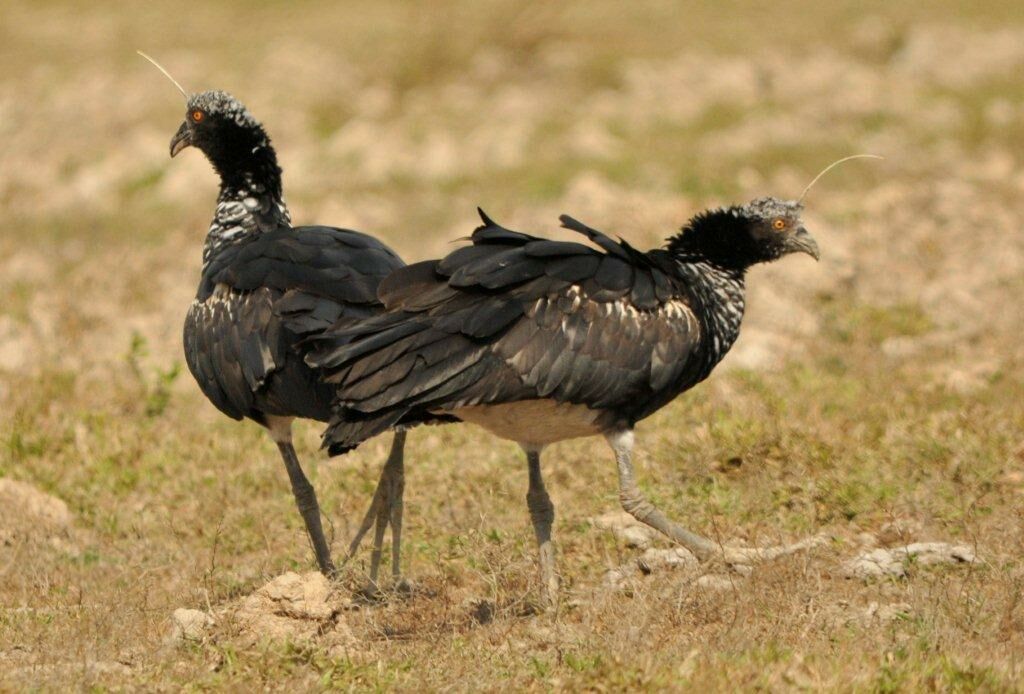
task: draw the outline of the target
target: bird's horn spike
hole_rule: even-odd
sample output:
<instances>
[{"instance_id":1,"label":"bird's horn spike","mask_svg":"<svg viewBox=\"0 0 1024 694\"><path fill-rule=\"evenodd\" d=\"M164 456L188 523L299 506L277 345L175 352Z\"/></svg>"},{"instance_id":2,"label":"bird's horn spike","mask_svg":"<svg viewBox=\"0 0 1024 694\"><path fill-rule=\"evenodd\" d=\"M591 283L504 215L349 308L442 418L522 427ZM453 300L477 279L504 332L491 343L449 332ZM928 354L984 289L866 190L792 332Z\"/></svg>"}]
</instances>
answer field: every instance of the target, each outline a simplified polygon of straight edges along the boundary
<instances>
[{"instance_id":1,"label":"bird's horn spike","mask_svg":"<svg viewBox=\"0 0 1024 694\"><path fill-rule=\"evenodd\" d=\"M811 188L829 171L839 165L845 162L856 159L875 159L884 160L882 156L870 154L854 154L838 159L827 166L820 172L816 175L803 191L798 200L798 204L802 202Z\"/></svg>"},{"instance_id":2,"label":"bird's horn spike","mask_svg":"<svg viewBox=\"0 0 1024 694\"><path fill-rule=\"evenodd\" d=\"M150 56L138 49L137 53L153 65L159 70L171 81L187 100L189 96L187 92L183 88L170 74L166 69Z\"/></svg>"}]
</instances>

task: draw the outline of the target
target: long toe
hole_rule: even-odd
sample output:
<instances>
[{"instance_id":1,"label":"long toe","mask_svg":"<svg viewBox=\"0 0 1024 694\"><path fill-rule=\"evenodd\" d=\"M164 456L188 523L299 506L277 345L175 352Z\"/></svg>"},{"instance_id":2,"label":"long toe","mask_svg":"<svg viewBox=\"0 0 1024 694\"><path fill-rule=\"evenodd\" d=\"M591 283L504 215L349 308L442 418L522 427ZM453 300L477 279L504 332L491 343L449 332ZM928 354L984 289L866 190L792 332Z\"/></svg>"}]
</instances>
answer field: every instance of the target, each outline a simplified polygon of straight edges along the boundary
<instances>
[{"instance_id":1,"label":"long toe","mask_svg":"<svg viewBox=\"0 0 1024 694\"><path fill-rule=\"evenodd\" d=\"M722 561L730 566L747 566L771 560L824 545L828 542L828 536L824 534L818 534L790 544L765 547L743 547L721 546L717 552L711 555L709 559Z\"/></svg>"}]
</instances>

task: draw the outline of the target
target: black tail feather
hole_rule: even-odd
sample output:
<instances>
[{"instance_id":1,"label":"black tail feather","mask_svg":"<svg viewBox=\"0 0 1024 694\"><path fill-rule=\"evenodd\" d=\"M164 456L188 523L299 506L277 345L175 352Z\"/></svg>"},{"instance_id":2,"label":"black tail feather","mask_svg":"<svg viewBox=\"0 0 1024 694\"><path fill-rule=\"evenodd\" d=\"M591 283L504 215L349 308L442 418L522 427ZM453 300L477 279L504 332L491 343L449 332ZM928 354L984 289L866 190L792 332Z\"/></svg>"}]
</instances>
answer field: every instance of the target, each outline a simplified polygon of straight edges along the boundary
<instances>
[{"instance_id":1,"label":"black tail feather","mask_svg":"<svg viewBox=\"0 0 1024 694\"><path fill-rule=\"evenodd\" d=\"M321 447L327 450L330 456L338 455L352 450L368 439L390 429L406 413L402 408L367 415L344 407L336 411L323 435Z\"/></svg>"},{"instance_id":2,"label":"black tail feather","mask_svg":"<svg viewBox=\"0 0 1024 694\"><path fill-rule=\"evenodd\" d=\"M477 211L482 221L484 226L499 226L486 214L482 208L478 206Z\"/></svg>"},{"instance_id":3,"label":"black tail feather","mask_svg":"<svg viewBox=\"0 0 1024 694\"><path fill-rule=\"evenodd\" d=\"M498 224L485 213L479 206L477 210L483 223L475 229L470 238L476 244L507 244L518 245L534 240L534 237L508 229Z\"/></svg>"},{"instance_id":4,"label":"black tail feather","mask_svg":"<svg viewBox=\"0 0 1024 694\"><path fill-rule=\"evenodd\" d=\"M630 260L630 255L621 245L613 240L605 234L581 222L566 214L561 214L559 220L564 228L586 235L595 244L610 254L625 260Z\"/></svg>"}]
</instances>

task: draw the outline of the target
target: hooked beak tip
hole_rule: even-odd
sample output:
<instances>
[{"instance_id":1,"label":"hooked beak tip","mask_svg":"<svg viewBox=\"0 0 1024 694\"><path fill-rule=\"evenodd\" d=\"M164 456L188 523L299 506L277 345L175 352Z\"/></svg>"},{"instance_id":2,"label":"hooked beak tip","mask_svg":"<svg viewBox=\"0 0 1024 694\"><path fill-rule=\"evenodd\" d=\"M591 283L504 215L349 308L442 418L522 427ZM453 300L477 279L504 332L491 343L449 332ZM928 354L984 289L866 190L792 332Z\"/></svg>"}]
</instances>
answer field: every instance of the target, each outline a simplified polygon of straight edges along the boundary
<instances>
[{"instance_id":1,"label":"hooked beak tip","mask_svg":"<svg viewBox=\"0 0 1024 694\"><path fill-rule=\"evenodd\" d=\"M816 241L805 229L801 228L790 240L789 245L790 252L799 252L812 256L816 261L820 261L820 250Z\"/></svg>"},{"instance_id":2,"label":"hooked beak tip","mask_svg":"<svg viewBox=\"0 0 1024 694\"><path fill-rule=\"evenodd\" d=\"M189 146L187 142L183 141L178 141L171 144L170 151L170 157L173 158L184 149Z\"/></svg>"},{"instance_id":3,"label":"hooked beak tip","mask_svg":"<svg viewBox=\"0 0 1024 694\"><path fill-rule=\"evenodd\" d=\"M173 158L180 152L191 145L191 132L187 123L183 123L177 132L171 140L170 145L170 156Z\"/></svg>"}]
</instances>

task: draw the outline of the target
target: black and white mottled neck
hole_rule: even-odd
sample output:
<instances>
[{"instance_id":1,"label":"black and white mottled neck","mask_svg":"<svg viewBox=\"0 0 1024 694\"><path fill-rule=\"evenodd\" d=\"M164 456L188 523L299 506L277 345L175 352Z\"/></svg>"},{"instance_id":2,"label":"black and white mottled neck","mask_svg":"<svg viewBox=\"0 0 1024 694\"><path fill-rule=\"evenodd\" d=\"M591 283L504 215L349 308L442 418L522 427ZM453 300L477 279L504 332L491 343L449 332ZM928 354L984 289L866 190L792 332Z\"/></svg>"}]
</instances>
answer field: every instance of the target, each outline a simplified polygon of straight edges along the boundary
<instances>
[{"instance_id":1,"label":"black and white mottled neck","mask_svg":"<svg viewBox=\"0 0 1024 694\"><path fill-rule=\"evenodd\" d=\"M670 238L665 249L673 259L679 277L692 294L694 312L702 323L704 345L700 352L699 379L706 377L725 355L738 338L745 307L745 276L747 269L757 263L772 261L781 256L785 250L783 230L787 230L790 223L798 227L799 204L768 198L759 198L745 205L707 210L694 216L678 234Z\"/></svg>"},{"instance_id":2,"label":"black and white mottled neck","mask_svg":"<svg viewBox=\"0 0 1024 694\"><path fill-rule=\"evenodd\" d=\"M703 380L727 353L738 337L745 309L745 288L744 271L722 268L712 263L701 260L693 262L677 262L677 273L691 292L695 304L692 308L702 325L704 347L700 352L701 361L698 380Z\"/></svg>"},{"instance_id":3,"label":"black and white mottled neck","mask_svg":"<svg viewBox=\"0 0 1024 694\"><path fill-rule=\"evenodd\" d=\"M185 126L189 128L190 143L204 152L220 178L220 189L215 213L208 232L203 254L204 268L223 247L240 241L251 235L290 225L290 216L283 199L282 174L275 151L265 130L242 103L226 92L213 90L190 96Z\"/></svg>"},{"instance_id":4,"label":"black and white mottled neck","mask_svg":"<svg viewBox=\"0 0 1024 694\"><path fill-rule=\"evenodd\" d=\"M276 189L252 175L243 175L239 181L230 182L222 177L222 183L215 210L204 245L203 264L205 270L213 257L225 246L241 241L247 236L291 225L290 213L280 193L279 173Z\"/></svg>"}]
</instances>

